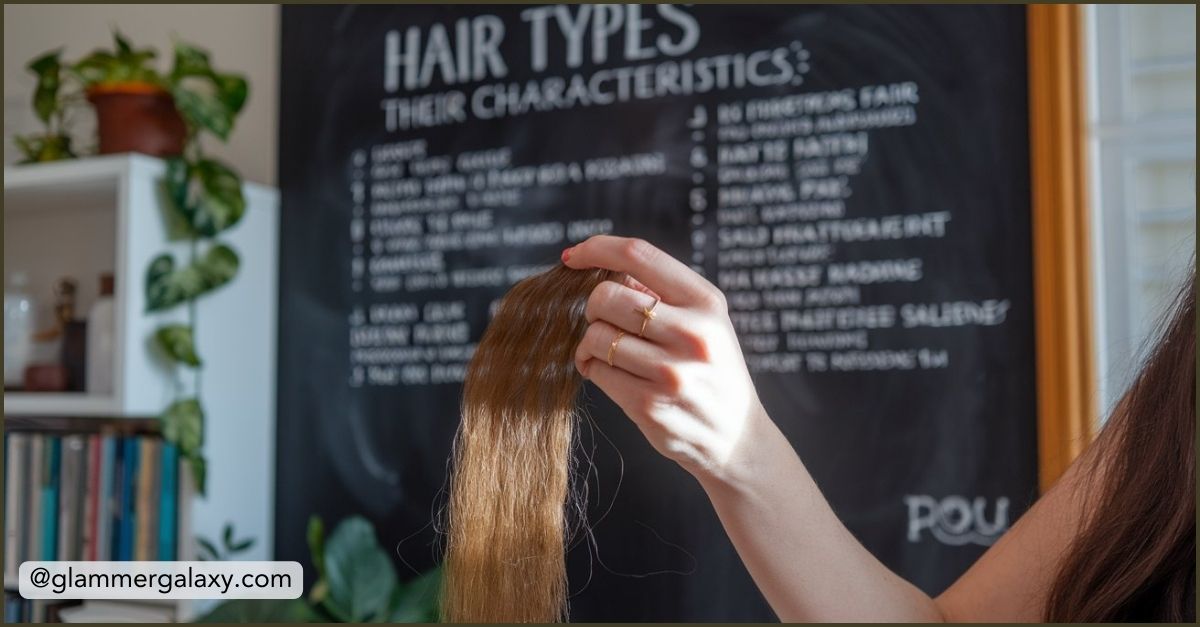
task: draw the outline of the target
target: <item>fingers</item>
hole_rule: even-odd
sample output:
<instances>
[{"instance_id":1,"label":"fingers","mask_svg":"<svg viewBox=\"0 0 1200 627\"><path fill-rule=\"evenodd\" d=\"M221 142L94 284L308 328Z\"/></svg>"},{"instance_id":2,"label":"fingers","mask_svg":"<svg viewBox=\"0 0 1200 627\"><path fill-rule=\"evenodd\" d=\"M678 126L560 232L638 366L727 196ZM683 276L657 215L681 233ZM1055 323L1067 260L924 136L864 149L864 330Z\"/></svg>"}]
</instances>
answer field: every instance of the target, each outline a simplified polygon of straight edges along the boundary
<instances>
[{"instance_id":1,"label":"fingers","mask_svg":"<svg viewBox=\"0 0 1200 627\"><path fill-rule=\"evenodd\" d=\"M589 326L576 351L575 360L577 369L585 376L589 376L588 368L594 367L596 360L608 366L611 357L611 366L625 371L643 380L659 382L669 382L673 377L673 371L666 367L669 357L661 347L623 331L604 321L597 321Z\"/></svg>"},{"instance_id":2,"label":"fingers","mask_svg":"<svg viewBox=\"0 0 1200 627\"><path fill-rule=\"evenodd\" d=\"M658 343L666 343L669 338L669 321L678 317L679 312L669 305L662 303L656 296L613 281L604 281L594 288L587 302L585 313L588 322L603 320L630 333Z\"/></svg>"},{"instance_id":3,"label":"fingers","mask_svg":"<svg viewBox=\"0 0 1200 627\"><path fill-rule=\"evenodd\" d=\"M628 274L641 284L658 294L667 302L681 306L712 303L719 298L719 293L713 285L682 263L645 241L638 239L599 235L589 239L563 252L563 262L569 267L577 269L597 267Z\"/></svg>"}]
</instances>

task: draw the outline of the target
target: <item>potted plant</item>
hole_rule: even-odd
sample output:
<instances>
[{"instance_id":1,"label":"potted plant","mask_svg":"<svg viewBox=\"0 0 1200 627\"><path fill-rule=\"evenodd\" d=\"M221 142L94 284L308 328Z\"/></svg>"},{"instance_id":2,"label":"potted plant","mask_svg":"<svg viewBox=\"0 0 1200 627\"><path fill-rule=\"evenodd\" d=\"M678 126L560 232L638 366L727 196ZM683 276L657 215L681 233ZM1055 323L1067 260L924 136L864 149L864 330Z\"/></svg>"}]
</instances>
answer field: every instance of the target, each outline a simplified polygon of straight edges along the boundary
<instances>
[{"instance_id":1,"label":"potted plant","mask_svg":"<svg viewBox=\"0 0 1200 627\"><path fill-rule=\"evenodd\" d=\"M188 254L181 264L168 252L153 258L146 272L144 285L148 314L184 307L186 323L161 325L154 334L154 343L181 384L174 386L177 396L159 415L163 438L177 445L200 495L205 494L206 462L202 452L204 437L204 411L198 395L202 362L195 345L196 300L232 280L239 269L238 253L218 237L241 220L246 207L241 178L232 167L204 154L201 137L208 132L225 142L248 97L248 83L242 75L215 71L205 50L176 40L171 71L163 75L151 65L158 53L150 49L138 49L114 30L114 50L98 50L74 63L64 62L61 48L40 56L27 66L38 78L32 106L46 127L45 133L14 138L29 162L71 158L67 111L86 100L97 109L100 153L135 151L167 158L163 194L171 239L188 241ZM183 381L191 376L192 390L188 392Z\"/></svg>"},{"instance_id":2,"label":"potted plant","mask_svg":"<svg viewBox=\"0 0 1200 627\"><path fill-rule=\"evenodd\" d=\"M179 156L193 143L195 133L205 129L225 141L248 96L248 84L243 76L219 72L211 67L207 53L182 41L174 43L174 63L169 73L162 74L152 65L158 55L154 49L138 49L115 30L113 50L97 50L75 63L63 62L61 49L41 55L27 66L38 78L33 100L34 110L48 129L44 134L15 138L29 161L45 161L72 157L65 117L68 108L86 99L94 108L97 116L98 153L138 152L161 157Z\"/></svg>"}]
</instances>

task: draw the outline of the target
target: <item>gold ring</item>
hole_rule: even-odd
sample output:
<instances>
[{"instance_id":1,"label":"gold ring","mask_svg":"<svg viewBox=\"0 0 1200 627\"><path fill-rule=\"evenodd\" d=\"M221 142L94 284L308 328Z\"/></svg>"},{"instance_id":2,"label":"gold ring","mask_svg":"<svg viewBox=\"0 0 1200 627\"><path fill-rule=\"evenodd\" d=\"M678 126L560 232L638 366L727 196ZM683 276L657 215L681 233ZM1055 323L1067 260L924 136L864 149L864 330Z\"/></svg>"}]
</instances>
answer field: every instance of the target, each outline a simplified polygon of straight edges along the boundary
<instances>
[{"instance_id":1,"label":"gold ring","mask_svg":"<svg viewBox=\"0 0 1200 627\"><path fill-rule=\"evenodd\" d=\"M607 362L610 367L613 367L613 359L615 351L619 342L623 337L626 334L624 330L619 330L610 345L607 357Z\"/></svg>"},{"instance_id":2,"label":"gold ring","mask_svg":"<svg viewBox=\"0 0 1200 627\"><path fill-rule=\"evenodd\" d=\"M640 309L635 309L634 312L642 314L644 318L638 335L639 338L643 337L647 326L650 321L655 318L656 314L654 310L660 302L656 297L654 302L651 306Z\"/></svg>"}]
</instances>

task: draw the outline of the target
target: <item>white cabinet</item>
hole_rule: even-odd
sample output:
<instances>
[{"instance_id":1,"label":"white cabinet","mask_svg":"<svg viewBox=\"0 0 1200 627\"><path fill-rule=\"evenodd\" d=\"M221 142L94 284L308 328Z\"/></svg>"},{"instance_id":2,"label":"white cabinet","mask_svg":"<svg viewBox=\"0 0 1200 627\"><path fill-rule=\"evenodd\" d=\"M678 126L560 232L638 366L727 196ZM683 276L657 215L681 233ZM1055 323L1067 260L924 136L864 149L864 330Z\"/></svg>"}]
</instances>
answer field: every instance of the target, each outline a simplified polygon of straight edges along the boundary
<instances>
[{"instance_id":1,"label":"white cabinet","mask_svg":"<svg viewBox=\"0 0 1200 627\"><path fill-rule=\"evenodd\" d=\"M88 417L100 420L156 417L173 398L175 381L156 352L152 336L161 323L186 318L183 306L164 313L146 313L145 276L152 259L164 252L173 252L179 264L188 260L188 242L169 242L161 196L164 162L140 155L125 154L4 168L4 272L24 271L28 278L27 290L38 302L40 327L51 321L52 285L62 276L78 280L77 317L85 316L98 294L101 273L114 273L115 346L113 368L114 392L109 395L9 391L4 394L5 417ZM189 545L195 534L218 539L225 522L233 522L240 537L255 537L255 547L241 559L269 559L272 544L276 383L275 385L279 210L278 191L258 185L245 184L247 207L241 222L218 238L235 249L241 260L235 279L196 301L196 347L204 363L200 398L206 413L205 454L208 460L208 496L194 500L181 518L181 556L193 554Z\"/></svg>"}]
</instances>

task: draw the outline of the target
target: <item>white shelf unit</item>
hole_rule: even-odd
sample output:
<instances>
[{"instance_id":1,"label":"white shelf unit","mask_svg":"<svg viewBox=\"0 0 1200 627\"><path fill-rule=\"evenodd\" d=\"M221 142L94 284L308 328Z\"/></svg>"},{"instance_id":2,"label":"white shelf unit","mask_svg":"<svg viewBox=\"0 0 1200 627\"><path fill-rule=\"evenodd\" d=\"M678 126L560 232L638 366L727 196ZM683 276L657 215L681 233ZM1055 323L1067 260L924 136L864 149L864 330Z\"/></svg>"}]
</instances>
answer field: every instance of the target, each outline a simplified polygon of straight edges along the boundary
<instances>
[{"instance_id":1,"label":"white shelf unit","mask_svg":"<svg viewBox=\"0 0 1200 627\"><path fill-rule=\"evenodd\" d=\"M152 258L171 251L180 265L188 260L188 242L171 242L167 236L161 184L166 165L161 160L137 154L120 154L52 163L6 167L4 171L4 272L24 271L39 312L39 327L50 321L51 287L59 277L69 276L78 280L77 316L84 317L98 294L98 276L105 271L115 275L114 308L116 321L112 395L99 396L82 393L5 392L5 417L146 418L157 416L174 397L174 382L153 345L153 331L165 322L185 320L182 306L165 313L146 313L144 278ZM218 237L237 251L241 264L234 280L198 300L196 311L196 345L204 363L201 399L206 415L205 454L208 460L207 496L182 504L180 523L180 558L193 555L196 534L216 540L226 522L233 522L239 537L254 537L255 545L242 559L269 560L273 529L279 200L277 190L248 182L243 188L248 207L240 223ZM183 601L176 606L176 620L187 620L206 605Z\"/></svg>"}]
</instances>

